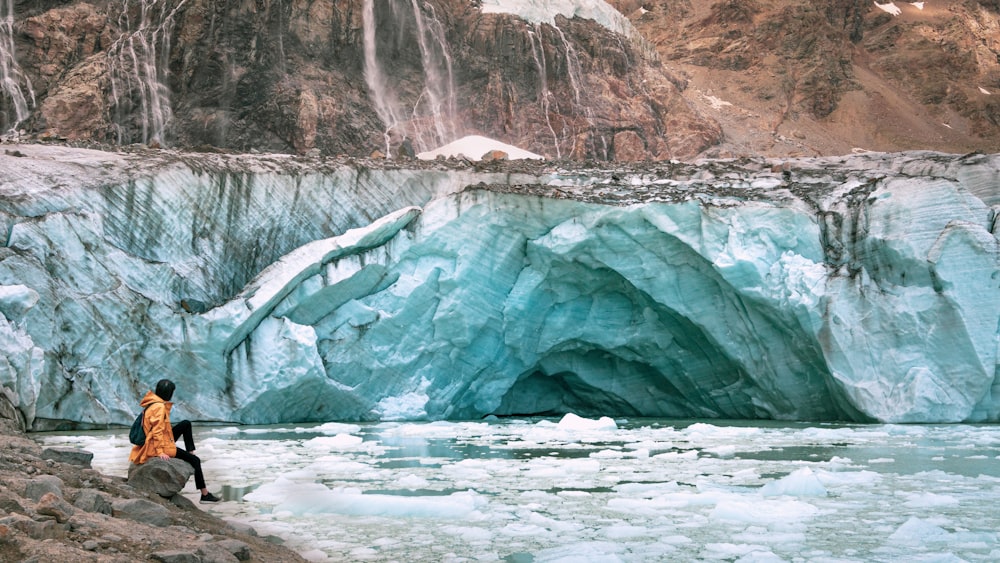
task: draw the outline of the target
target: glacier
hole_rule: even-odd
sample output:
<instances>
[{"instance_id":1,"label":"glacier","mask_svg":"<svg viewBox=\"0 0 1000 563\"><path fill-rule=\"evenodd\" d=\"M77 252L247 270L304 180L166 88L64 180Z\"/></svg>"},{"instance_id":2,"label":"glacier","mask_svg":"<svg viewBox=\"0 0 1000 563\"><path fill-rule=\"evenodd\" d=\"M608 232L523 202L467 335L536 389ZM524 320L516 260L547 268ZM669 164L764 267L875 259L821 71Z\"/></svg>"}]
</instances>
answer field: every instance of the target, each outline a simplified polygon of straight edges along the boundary
<instances>
[{"instance_id":1,"label":"glacier","mask_svg":"<svg viewBox=\"0 0 1000 563\"><path fill-rule=\"evenodd\" d=\"M176 380L176 417L253 424L308 421L467 420L488 416L558 414L700 418L914 422L1000 421L1000 240L1000 155L916 152L786 160L758 159L650 163L604 168L529 162L313 160L291 156L195 154L170 151L105 152L26 144L0 157L0 414L15 412L28 429L86 428L129 423L141 395L163 376Z\"/></svg>"}]
</instances>

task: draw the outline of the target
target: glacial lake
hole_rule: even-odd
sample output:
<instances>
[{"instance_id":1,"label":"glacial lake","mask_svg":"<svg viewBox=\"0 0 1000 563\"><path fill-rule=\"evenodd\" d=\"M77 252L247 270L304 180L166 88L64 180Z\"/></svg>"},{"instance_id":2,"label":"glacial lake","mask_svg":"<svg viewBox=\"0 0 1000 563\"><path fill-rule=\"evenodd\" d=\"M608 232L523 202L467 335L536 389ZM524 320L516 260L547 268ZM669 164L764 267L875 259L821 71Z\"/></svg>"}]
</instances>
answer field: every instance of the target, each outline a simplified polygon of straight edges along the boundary
<instances>
[{"instance_id":1,"label":"glacial lake","mask_svg":"<svg viewBox=\"0 0 1000 563\"><path fill-rule=\"evenodd\" d=\"M197 452L202 458L210 490L222 493L228 502L201 507L219 516L251 524L260 534L276 536L311 561L481 562L646 562L650 561L805 562L947 562L1000 561L1000 425L865 425L641 419L589 420L569 415L562 419L507 419L466 422L400 422L396 423L196 427ZM78 446L94 453L94 468L111 475L125 476L130 445L126 430L33 434L42 444ZM192 482L184 494L198 501Z\"/></svg>"}]
</instances>

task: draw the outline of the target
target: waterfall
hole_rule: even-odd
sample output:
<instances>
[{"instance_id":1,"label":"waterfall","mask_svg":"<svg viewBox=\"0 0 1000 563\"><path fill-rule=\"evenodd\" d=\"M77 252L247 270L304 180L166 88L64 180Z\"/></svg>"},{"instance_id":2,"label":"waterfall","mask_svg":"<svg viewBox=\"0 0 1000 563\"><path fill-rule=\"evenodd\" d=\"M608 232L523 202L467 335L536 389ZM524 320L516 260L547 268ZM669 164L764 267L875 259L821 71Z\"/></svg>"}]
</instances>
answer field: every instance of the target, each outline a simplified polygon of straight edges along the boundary
<instances>
[{"instance_id":1,"label":"waterfall","mask_svg":"<svg viewBox=\"0 0 1000 563\"><path fill-rule=\"evenodd\" d=\"M399 99L400 94L390 85L379 59L376 46L378 34L375 15L375 0L365 0L363 7L364 76L375 110L385 127L386 153L389 154L390 133L394 131L399 135L411 137L418 148L426 150L451 141L457 136L453 122L457 107L452 64L443 26L437 19L433 7L418 0L386 0L396 29L404 29L412 16L416 29L415 33L424 81L422 90L415 96L408 120L404 120Z\"/></svg>"},{"instance_id":2,"label":"waterfall","mask_svg":"<svg viewBox=\"0 0 1000 563\"><path fill-rule=\"evenodd\" d=\"M15 132L18 125L29 117L29 101L31 106L35 104L34 93L29 79L22 72L16 60L13 29L14 21L14 0L0 0L0 93L11 100L14 111L13 121L6 121L10 126L8 131ZM27 92L27 98L22 88L22 84Z\"/></svg>"},{"instance_id":3,"label":"waterfall","mask_svg":"<svg viewBox=\"0 0 1000 563\"><path fill-rule=\"evenodd\" d=\"M581 102L581 86L584 76L577 53L563 31L557 23L553 23L553 27L560 39L564 50L569 81L574 93L573 101L577 111L585 116L588 127L596 137L597 133L594 126L593 117L593 111L591 107ZM608 150L606 140L603 135L600 137L604 159L608 159ZM593 147L594 153L597 153L596 142ZM621 42L621 36L617 36Z\"/></svg>"},{"instance_id":4,"label":"waterfall","mask_svg":"<svg viewBox=\"0 0 1000 563\"><path fill-rule=\"evenodd\" d=\"M121 34L108 50L108 58L111 81L111 103L117 126L117 142L121 144L138 140L143 143L164 143L166 130L172 116L169 88L166 83L170 50L170 41L176 13L187 1L182 0L171 8L169 0L121 0L119 17L117 21ZM128 120L138 117L141 136L136 140L129 130ZM134 18L130 4L137 5L138 13Z\"/></svg>"},{"instance_id":5,"label":"waterfall","mask_svg":"<svg viewBox=\"0 0 1000 563\"><path fill-rule=\"evenodd\" d=\"M374 12L374 0L364 0L363 13L364 67L364 76L377 114L385 126L386 155L391 154L389 148L390 141L389 132L399 124L400 120L398 116L397 105L393 92L389 89L382 69L378 62L375 43L376 35Z\"/></svg>"},{"instance_id":6,"label":"waterfall","mask_svg":"<svg viewBox=\"0 0 1000 563\"><path fill-rule=\"evenodd\" d=\"M539 97L547 126L553 137L557 159L562 159L559 139L552 125L549 117L550 111L550 100L551 93L548 88L547 75L547 70L544 52L544 44L541 36L542 32L541 24L535 24L535 29L538 33L537 38L534 30L528 32L532 50L532 55L538 71L540 79L540 88ZM535 39L538 43L536 51Z\"/></svg>"}]
</instances>

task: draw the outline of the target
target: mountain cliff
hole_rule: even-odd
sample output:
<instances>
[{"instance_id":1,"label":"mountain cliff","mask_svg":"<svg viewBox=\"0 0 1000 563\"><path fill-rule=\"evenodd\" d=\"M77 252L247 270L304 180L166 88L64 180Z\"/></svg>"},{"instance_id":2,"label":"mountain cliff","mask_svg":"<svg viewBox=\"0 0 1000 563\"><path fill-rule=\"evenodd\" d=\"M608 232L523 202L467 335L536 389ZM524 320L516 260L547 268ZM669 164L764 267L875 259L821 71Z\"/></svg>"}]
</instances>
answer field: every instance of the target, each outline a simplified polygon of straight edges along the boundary
<instances>
[{"instance_id":1,"label":"mountain cliff","mask_svg":"<svg viewBox=\"0 0 1000 563\"><path fill-rule=\"evenodd\" d=\"M376 149L394 150L406 136L418 151L432 149L469 133L491 136L553 158L638 160L692 157L721 139L718 123L697 113L680 95L681 83L641 41L631 39L594 20L548 13L541 19L490 10L463 0L264 0L253 2L194 0L144 0L140 2L16 1L11 31L21 93L32 92L27 114L19 118L8 102L5 124L70 140L217 147L238 150L367 155Z\"/></svg>"},{"instance_id":2,"label":"mountain cliff","mask_svg":"<svg viewBox=\"0 0 1000 563\"><path fill-rule=\"evenodd\" d=\"M741 155L829 155L864 150L932 149L952 152L1000 150L1000 14L995 0L939 0L898 4L850 0L816 3L781 0L728 0L717 2L615 0L617 11L602 1L564 0L544 4L509 0L258 0L251 2L195 0L86 1L72 0L2 0L0 34L0 128L24 130L28 137L121 144L138 143L248 151L366 155L376 149L393 154L407 137L419 153L469 134L487 135L555 159L639 160Z\"/></svg>"},{"instance_id":3,"label":"mountain cliff","mask_svg":"<svg viewBox=\"0 0 1000 563\"><path fill-rule=\"evenodd\" d=\"M614 3L656 47L664 63L687 80L685 98L704 113L718 120L725 131L725 142L711 150L712 155L842 155L859 149L882 151L929 149L958 153L1000 151L1000 5L994 0L931 0L923 2L875 2L864 0L809 2L782 0L728 0L717 2L620 0Z\"/></svg>"}]
</instances>

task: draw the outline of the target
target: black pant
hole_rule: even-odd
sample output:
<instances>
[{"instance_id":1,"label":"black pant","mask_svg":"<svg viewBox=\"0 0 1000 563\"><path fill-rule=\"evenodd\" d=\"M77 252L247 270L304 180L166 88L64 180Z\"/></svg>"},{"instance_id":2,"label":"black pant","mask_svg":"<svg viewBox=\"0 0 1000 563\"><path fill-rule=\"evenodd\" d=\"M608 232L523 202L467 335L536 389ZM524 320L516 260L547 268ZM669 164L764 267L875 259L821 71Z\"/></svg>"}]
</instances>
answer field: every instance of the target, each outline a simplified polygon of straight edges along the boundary
<instances>
[{"instance_id":1,"label":"black pant","mask_svg":"<svg viewBox=\"0 0 1000 563\"><path fill-rule=\"evenodd\" d=\"M206 488L206 486L200 460L196 455L188 452L195 450L191 423L187 420L183 420L172 426L173 434L175 441L183 436L184 445L184 449L177 448L175 457L190 464L193 467L196 487L200 490Z\"/></svg>"}]
</instances>

